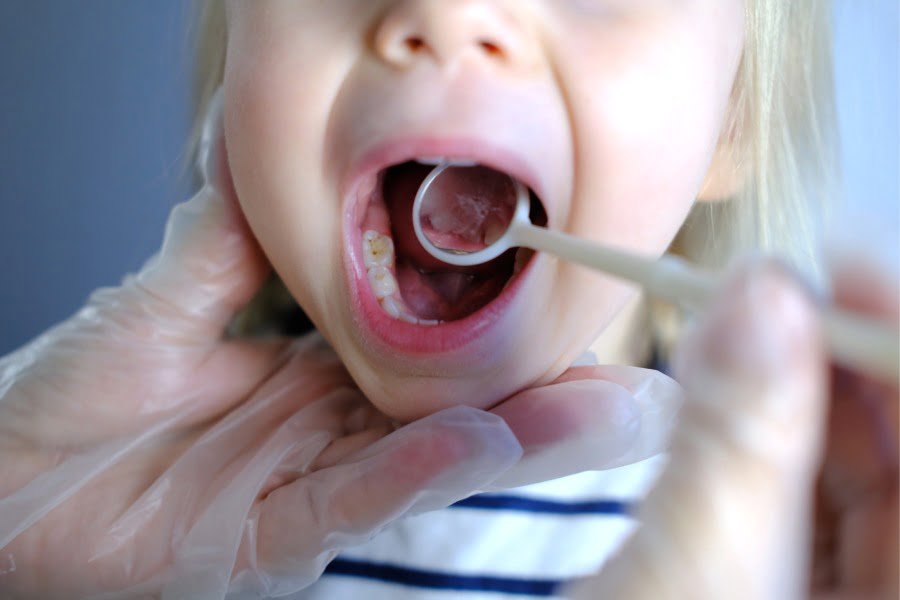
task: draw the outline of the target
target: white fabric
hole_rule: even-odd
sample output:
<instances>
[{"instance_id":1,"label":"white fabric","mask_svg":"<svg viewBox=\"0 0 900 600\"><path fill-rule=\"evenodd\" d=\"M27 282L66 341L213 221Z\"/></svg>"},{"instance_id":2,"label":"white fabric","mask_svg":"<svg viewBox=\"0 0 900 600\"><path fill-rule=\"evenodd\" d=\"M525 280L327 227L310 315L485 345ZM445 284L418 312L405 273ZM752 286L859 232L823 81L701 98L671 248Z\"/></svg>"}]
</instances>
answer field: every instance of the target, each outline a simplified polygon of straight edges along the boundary
<instances>
[{"instance_id":1,"label":"white fabric","mask_svg":"<svg viewBox=\"0 0 900 600\"><path fill-rule=\"evenodd\" d=\"M452 574L568 580L594 573L622 543L636 525L628 516L602 514L562 515L499 509L449 508L402 520L363 545L344 551L340 557ZM638 502L650 488L665 462L663 454L636 464L600 472L588 472L511 490L506 494L541 500L576 502L603 500ZM440 599L455 598L495 600L508 594L451 590L434 590L343 575L326 574L317 583L290 598L308 600L352 598L381 599Z\"/></svg>"}]
</instances>

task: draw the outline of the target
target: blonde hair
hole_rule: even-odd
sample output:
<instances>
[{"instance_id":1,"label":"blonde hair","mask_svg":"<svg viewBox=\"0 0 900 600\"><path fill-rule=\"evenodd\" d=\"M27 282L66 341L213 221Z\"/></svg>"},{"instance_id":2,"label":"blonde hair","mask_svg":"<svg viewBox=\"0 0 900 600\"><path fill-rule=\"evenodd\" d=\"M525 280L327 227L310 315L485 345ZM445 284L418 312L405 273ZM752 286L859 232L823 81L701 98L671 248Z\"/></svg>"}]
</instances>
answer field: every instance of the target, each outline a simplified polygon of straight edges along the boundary
<instances>
[{"instance_id":1,"label":"blonde hair","mask_svg":"<svg viewBox=\"0 0 900 600\"><path fill-rule=\"evenodd\" d=\"M752 249L780 255L813 277L818 274L817 246L821 221L838 184L831 51L830 4L816 0L750 0L746 9L746 42L722 139L731 151L733 164L744 174L744 183L733 197L722 203L698 203L677 240L689 257L708 265L718 265Z\"/></svg>"},{"instance_id":2,"label":"blonde hair","mask_svg":"<svg viewBox=\"0 0 900 600\"><path fill-rule=\"evenodd\" d=\"M674 242L672 250L695 262L712 267L721 266L736 256L754 250L779 255L814 278L818 277L817 240L822 218L837 185L831 54L830 3L813 0L746 0L746 41L719 147L742 176L744 183L733 197L717 202L698 202ZM223 79L227 38L224 4L219 0L207 0L202 8L195 78L195 137L206 104Z\"/></svg>"}]
</instances>

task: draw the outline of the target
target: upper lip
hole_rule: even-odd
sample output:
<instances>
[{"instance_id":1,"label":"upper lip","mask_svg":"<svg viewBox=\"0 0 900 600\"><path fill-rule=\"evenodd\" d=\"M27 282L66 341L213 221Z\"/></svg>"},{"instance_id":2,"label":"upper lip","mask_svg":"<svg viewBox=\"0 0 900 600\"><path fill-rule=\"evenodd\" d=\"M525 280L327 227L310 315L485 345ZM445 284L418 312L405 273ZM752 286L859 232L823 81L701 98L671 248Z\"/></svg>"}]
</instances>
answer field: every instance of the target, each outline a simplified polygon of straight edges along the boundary
<instances>
[{"instance_id":1,"label":"upper lip","mask_svg":"<svg viewBox=\"0 0 900 600\"><path fill-rule=\"evenodd\" d=\"M390 166L422 158L440 158L474 161L481 165L497 170L519 180L534 191L543 203L551 225L555 214L552 197L547 195L547 184L530 158L522 154L519 149L506 147L478 137L411 136L401 137L375 144L365 151L350 170L343 188L351 193L344 195L352 204L346 208L352 212L357 201L365 201L354 193L362 180Z\"/></svg>"}]
</instances>

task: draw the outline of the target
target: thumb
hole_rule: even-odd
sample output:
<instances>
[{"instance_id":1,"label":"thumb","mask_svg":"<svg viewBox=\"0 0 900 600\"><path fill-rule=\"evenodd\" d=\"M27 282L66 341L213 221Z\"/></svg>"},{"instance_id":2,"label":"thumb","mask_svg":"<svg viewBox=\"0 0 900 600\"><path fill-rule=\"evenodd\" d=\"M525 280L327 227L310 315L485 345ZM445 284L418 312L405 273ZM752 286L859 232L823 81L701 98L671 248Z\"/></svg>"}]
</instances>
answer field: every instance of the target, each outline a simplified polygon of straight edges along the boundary
<instances>
[{"instance_id":1,"label":"thumb","mask_svg":"<svg viewBox=\"0 0 900 600\"><path fill-rule=\"evenodd\" d=\"M494 482L489 489L505 489L557 478L584 471L608 469L640 461L664 450L667 445L676 414L682 403L682 390L675 381L656 371L634 367L608 365L572 368L550 385L523 391L490 411L503 418L521 443L525 453L523 459Z\"/></svg>"},{"instance_id":2,"label":"thumb","mask_svg":"<svg viewBox=\"0 0 900 600\"><path fill-rule=\"evenodd\" d=\"M804 292L773 264L757 264L745 269L727 285L713 306L707 320L685 347L682 379L688 398L681 422L674 435L669 466L638 515L642 528L597 579L587 581L574 591L577 597L644 598L806 598L813 489L821 450L826 399L822 346L812 304Z\"/></svg>"},{"instance_id":3,"label":"thumb","mask_svg":"<svg viewBox=\"0 0 900 600\"><path fill-rule=\"evenodd\" d=\"M127 279L124 287L126 291L137 292L140 308L146 310L155 319L162 319L160 325L171 324L171 330L179 336L193 338L219 337L235 313L251 299L269 273L269 264L254 238L238 205L228 164L222 125L223 94L220 88L210 102L203 127L198 162L204 185L193 198L175 207L169 218L161 251L144 266L140 273Z\"/></svg>"}]
</instances>

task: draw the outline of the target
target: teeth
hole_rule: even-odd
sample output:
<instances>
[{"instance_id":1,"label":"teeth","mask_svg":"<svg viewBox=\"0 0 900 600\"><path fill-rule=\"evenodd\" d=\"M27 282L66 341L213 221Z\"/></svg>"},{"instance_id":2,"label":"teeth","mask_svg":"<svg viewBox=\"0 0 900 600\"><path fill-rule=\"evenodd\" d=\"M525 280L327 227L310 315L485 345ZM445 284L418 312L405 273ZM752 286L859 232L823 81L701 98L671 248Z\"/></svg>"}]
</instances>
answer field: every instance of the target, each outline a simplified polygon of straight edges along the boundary
<instances>
[{"instance_id":1,"label":"teeth","mask_svg":"<svg viewBox=\"0 0 900 600\"><path fill-rule=\"evenodd\" d=\"M425 319L419 319L405 312L401 304L395 296L391 295L380 299L380 304L385 312L394 318L413 324L428 326L434 326L443 323L439 320Z\"/></svg>"},{"instance_id":2,"label":"teeth","mask_svg":"<svg viewBox=\"0 0 900 600\"><path fill-rule=\"evenodd\" d=\"M373 230L366 230L363 235L363 254L369 283L383 310L391 317L413 324L433 326L443 322L438 320L420 319L408 313L402 301L396 296L399 289L397 281L391 270L394 264L395 254L393 242L390 237Z\"/></svg>"},{"instance_id":3,"label":"teeth","mask_svg":"<svg viewBox=\"0 0 900 600\"><path fill-rule=\"evenodd\" d=\"M444 163L450 163L454 166L461 167L471 167L479 165L476 161L461 159L448 159L447 157L439 156L434 156L432 157L420 157L416 159L416 162L424 165L433 166L437 166Z\"/></svg>"},{"instance_id":4,"label":"teeth","mask_svg":"<svg viewBox=\"0 0 900 600\"><path fill-rule=\"evenodd\" d=\"M404 312L399 313L399 319L408 323L414 324L418 324L419 320L415 317Z\"/></svg>"},{"instance_id":5,"label":"teeth","mask_svg":"<svg viewBox=\"0 0 900 600\"><path fill-rule=\"evenodd\" d=\"M365 231L363 238L363 248L364 262L367 270L377 266L386 267L390 267L394 262L394 247L392 239L375 231Z\"/></svg>"},{"instance_id":6,"label":"teeth","mask_svg":"<svg viewBox=\"0 0 900 600\"><path fill-rule=\"evenodd\" d=\"M388 296L381 299L380 303L383 309L391 316L396 319L400 318L401 312L401 306L393 296Z\"/></svg>"},{"instance_id":7,"label":"teeth","mask_svg":"<svg viewBox=\"0 0 900 600\"><path fill-rule=\"evenodd\" d=\"M398 287L396 279L388 268L381 266L375 266L367 270L368 279L376 298L383 299L388 297L398 291Z\"/></svg>"}]
</instances>

